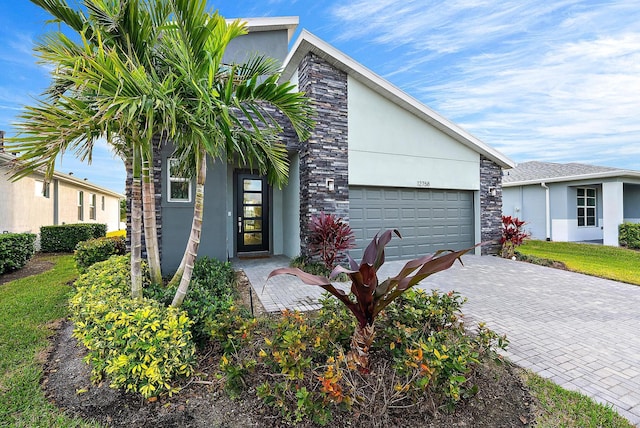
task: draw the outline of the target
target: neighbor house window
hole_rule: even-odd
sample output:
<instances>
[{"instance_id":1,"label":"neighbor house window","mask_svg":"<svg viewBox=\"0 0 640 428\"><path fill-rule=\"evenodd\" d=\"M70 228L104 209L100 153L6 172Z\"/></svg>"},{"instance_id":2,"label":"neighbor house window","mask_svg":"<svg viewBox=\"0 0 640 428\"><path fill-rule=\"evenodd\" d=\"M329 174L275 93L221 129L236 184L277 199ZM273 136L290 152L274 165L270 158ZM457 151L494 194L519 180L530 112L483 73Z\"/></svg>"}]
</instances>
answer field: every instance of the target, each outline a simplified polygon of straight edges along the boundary
<instances>
[{"instance_id":1,"label":"neighbor house window","mask_svg":"<svg viewBox=\"0 0 640 428\"><path fill-rule=\"evenodd\" d=\"M96 194L90 194L89 216L90 221L91 220L95 220L96 218Z\"/></svg>"},{"instance_id":2,"label":"neighbor house window","mask_svg":"<svg viewBox=\"0 0 640 428\"><path fill-rule=\"evenodd\" d=\"M190 202L191 188L191 180L180 174L178 167L179 163L178 159L168 158L168 201L173 202Z\"/></svg>"},{"instance_id":3,"label":"neighbor house window","mask_svg":"<svg viewBox=\"0 0 640 428\"><path fill-rule=\"evenodd\" d=\"M35 182L35 195L38 196L48 198L50 197L50 184L43 181L37 180Z\"/></svg>"},{"instance_id":4,"label":"neighbor house window","mask_svg":"<svg viewBox=\"0 0 640 428\"><path fill-rule=\"evenodd\" d=\"M596 188L577 188L577 214L578 226L596 226Z\"/></svg>"},{"instance_id":5,"label":"neighbor house window","mask_svg":"<svg viewBox=\"0 0 640 428\"><path fill-rule=\"evenodd\" d=\"M80 221L84 220L84 212L83 214L84 208L84 195L83 191L78 191L78 199L77 203L78 209L78 220Z\"/></svg>"},{"instance_id":6,"label":"neighbor house window","mask_svg":"<svg viewBox=\"0 0 640 428\"><path fill-rule=\"evenodd\" d=\"M101 196L101 210L104 211L105 209L105 196Z\"/></svg>"}]
</instances>

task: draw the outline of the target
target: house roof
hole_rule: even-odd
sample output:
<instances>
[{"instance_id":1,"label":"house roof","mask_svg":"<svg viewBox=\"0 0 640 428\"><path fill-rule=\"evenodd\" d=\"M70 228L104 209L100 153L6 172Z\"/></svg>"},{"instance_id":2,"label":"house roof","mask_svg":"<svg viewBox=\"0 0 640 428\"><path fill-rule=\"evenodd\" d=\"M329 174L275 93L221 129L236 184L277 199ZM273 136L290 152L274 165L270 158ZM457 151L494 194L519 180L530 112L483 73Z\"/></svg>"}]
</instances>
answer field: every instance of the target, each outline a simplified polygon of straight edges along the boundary
<instances>
[{"instance_id":1,"label":"house roof","mask_svg":"<svg viewBox=\"0 0 640 428\"><path fill-rule=\"evenodd\" d=\"M310 52L314 53L338 69L346 73L374 91L428 123L466 146L492 160L504 168L511 168L516 165L513 161L498 151L489 146L460 127L442 116L342 52L332 46L306 30L303 29L284 62L281 80L290 80L303 58Z\"/></svg>"},{"instance_id":2,"label":"house roof","mask_svg":"<svg viewBox=\"0 0 640 428\"><path fill-rule=\"evenodd\" d=\"M245 23L249 32L261 32L266 31L287 30L288 40L290 42L299 23L299 17L295 16L290 16L288 17L266 17L244 18L240 18L240 21ZM231 19L226 21L232 21Z\"/></svg>"},{"instance_id":3,"label":"house roof","mask_svg":"<svg viewBox=\"0 0 640 428\"><path fill-rule=\"evenodd\" d=\"M53 178L61 181L66 182L85 189L97 192L120 199L124 199L124 195L103 187L99 186L87 181L86 179L79 179L72 175L54 171ZM16 156L5 152L0 151L0 165L4 164L8 164L16 161Z\"/></svg>"},{"instance_id":4,"label":"house roof","mask_svg":"<svg viewBox=\"0 0 640 428\"><path fill-rule=\"evenodd\" d=\"M514 168L503 173L503 186L505 187L552 182L561 182L603 178L622 177L627 177L636 179L640 178L640 171L627 170L617 168L576 163L554 163L546 162L532 161L519 164Z\"/></svg>"}]
</instances>

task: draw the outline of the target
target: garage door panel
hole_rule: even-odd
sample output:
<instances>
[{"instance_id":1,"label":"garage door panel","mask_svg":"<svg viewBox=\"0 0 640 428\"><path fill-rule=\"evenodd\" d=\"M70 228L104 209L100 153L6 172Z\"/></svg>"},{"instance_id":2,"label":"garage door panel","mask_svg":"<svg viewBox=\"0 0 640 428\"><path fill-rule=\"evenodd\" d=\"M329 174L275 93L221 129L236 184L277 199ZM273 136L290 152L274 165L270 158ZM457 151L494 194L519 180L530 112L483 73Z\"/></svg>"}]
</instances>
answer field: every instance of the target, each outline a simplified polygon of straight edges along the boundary
<instances>
[{"instance_id":1,"label":"garage door panel","mask_svg":"<svg viewBox=\"0 0 640 428\"><path fill-rule=\"evenodd\" d=\"M382 230L397 228L404 239L394 239L386 248L387 259L410 258L420 256L445 248L461 249L473 245L474 236L473 229L473 193L468 191L451 191L422 189L371 188L353 185L350 189L350 224L356 237L357 248L350 252L355 259L360 259L363 250L373 237Z\"/></svg>"}]
</instances>

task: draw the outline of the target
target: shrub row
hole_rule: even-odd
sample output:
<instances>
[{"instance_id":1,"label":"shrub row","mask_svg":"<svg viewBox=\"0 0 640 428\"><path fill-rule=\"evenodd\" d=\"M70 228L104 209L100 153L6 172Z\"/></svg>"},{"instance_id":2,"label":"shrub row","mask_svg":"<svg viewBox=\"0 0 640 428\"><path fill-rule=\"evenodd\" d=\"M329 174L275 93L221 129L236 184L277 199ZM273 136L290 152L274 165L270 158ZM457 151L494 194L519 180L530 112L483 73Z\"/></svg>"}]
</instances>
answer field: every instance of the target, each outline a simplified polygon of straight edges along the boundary
<instances>
[{"instance_id":1,"label":"shrub row","mask_svg":"<svg viewBox=\"0 0 640 428\"><path fill-rule=\"evenodd\" d=\"M41 252L73 252L79 242L106 236L107 225L98 223L81 223L79 224L73 224L50 226L44 226L40 228L41 248Z\"/></svg>"},{"instance_id":2,"label":"shrub row","mask_svg":"<svg viewBox=\"0 0 640 428\"><path fill-rule=\"evenodd\" d=\"M191 329L196 342L201 343L208 339L208 332L206 326L209 319L217 317L221 313L228 311L233 304L236 297L236 293L234 285L234 272L230 262L222 262L212 258L200 257L196 261L189 289L181 308L186 311L189 317L194 323ZM156 285L145 289L145 295L166 305L170 304L176 292L176 287L164 287Z\"/></svg>"},{"instance_id":3,"label":"shrub row","mask_svg":"<svg viewBox=\"0 0 640 428\"><path fill-rule=\"evenodd\" d=\"M619 225L619 244L622 246L634 249L640 249L640 223L624 223Z\"/></svg>"},{"instance_id":4,"label":"shrub row","mask_svg":"<svg viewBox=\"0 0 640 428\"><path fill-rule=\"evenodd\" d=\"M33 255L34 251L35 234L26 233L16 234L13 233L9 234L0 234L0 274L13 271L22 268Z\"/></svg>"},{"instance_id":5,"label":"shrub row","mask_svg":"<svg viewBox=\"0 0 640 428\"><path fill-rule=\"evenodd\" d=\"M97 382L107 375L113 387L140 394L146 398L165 393L173 393L178 390L172 383L177 377L189 375L193 372L195 349L190 330L192 322L184 311L165 307L156 301L149 299L133 300L130 296L129 256L114 256L107 260L94 264L76 282L77 293L70 299L71 317L75 324L74 335L89 351L84 360L92 364L92 379Z\"/></svg>"},{"instance_id":6,"label":"shrub row","mask_svg":"<svg viewBox=\"0 0 640 428\"><path fill-rule=\"evenodd\" d=\"M123 237L115 236L117 237L103 237L81 242L77 244L74 254L74 258L77 268L80 273L84 273L89 267L98 262L106 260L114 255L124 255L126 252L126 243Z\"/></svg>"}]
</instances>

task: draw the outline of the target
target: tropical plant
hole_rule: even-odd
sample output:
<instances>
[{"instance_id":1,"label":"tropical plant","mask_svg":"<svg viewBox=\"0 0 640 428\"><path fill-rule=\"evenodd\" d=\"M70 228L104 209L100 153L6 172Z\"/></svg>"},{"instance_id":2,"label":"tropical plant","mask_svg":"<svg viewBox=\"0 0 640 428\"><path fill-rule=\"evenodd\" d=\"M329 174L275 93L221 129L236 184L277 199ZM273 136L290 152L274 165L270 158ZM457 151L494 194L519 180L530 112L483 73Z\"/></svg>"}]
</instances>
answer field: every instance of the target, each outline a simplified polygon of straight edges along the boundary
<instances>
[{"instance_id":1,"label":"tropical plant","mask_svg":"<svg viewBox=\"0 0 640 428\"><path fill-rule=\"evenodd\" d=\"M270 183L280 186L286 183L288 171L286 148L277 138L283 126L275 113L279 112L288 120L301 140L308 138L311 127L313 110L302 93L294 91L294 85L288 82L279 83L279 67L275 61L262 57L256 57L243 64L225 64L222 60L227 47L231 40L247 32L246 26L239 21L228 23L221 15L205 13L206 0L174 0L170 2L174 19L159 47L166 65L181 81L178 91L182 103L176 113L178 125L173 141L176 145L176 154L188 174L196 176L196 188L194 210L191 231L181 264L170 283L180 282L172 304L179 307L186 295L199 245L203 217L205 184L208 158L238 163L267 176Z\"/></svg>"},{"instance_id":2,"label":"tropical plant","mask_svg":"<svg viewBox=\"0 0 640 428\"><path fill-rule=\"evenodd\" d=\"M18 137L6 139L13 145L11 149L20 154L13 177L17 179L41 168L51 178L57 156L72 149L80 159L90 161L94 144L98 138L104 137L121 157L128 160L133 172L131 209L132 213L131 253L132 295L140 298L142 294L140 265L142 220L144 215L145 239L152 277L155 282L161 282L161 276L155 219L154 191L151 170L154 136L170 134L175 127L173 120L176 102L171 93L172 85L178 84L173 76L161 75L156 72L158 62L156 45L161 33L171 18L167 0L137 1L117 1L83 0L82 9L74 10L63 0L32 0L54 17L56 22L65 24L77 34L79 42L73 40L60 30L47 35L35 48L40 61L51 66L52 80L44 95L45 99L25 109L16 125L19 132Z\"/></svg>"},{"instance_id":3,"label":"tropical plant","mask_svg":"<svg viewBox=\"0 0 640 428\"><path fill-rule=\"evenodd\" d=\"M306 273L297 268L282 268L272 271L267 279L280 274L288 274L296 276L306 284L320 286L337 298L350 310L357 320L357 325L351 338L349 358L364 372L369 372L369 351L375 337L374 321L383 309L406 291L432 274L448 269L457 260L461 260L461 256L474 247L458 251L444 250L407 262L397 275L380 282L377 276L378 269L385 263L384 247L390 242L394 233L400 238L399 230L385 230L379 237L377 233L365 250L360 265L348 255L351 270L338 265L334 268L329 278ZM351 289L352 297L340 289L335 288L329 279L341 273L346 273L352 282Z\"/></svg>"},{"instance_id":4,"label":"tropical plant","mask_svg":"<svg viewBox=\"0 0 640 428\"><path fill-rule=\"evenodd\" d=\"M340 218L334 214L326 214L322 212L318 215L312 216L309 222L309 229L308 246L311 254L319 256L329 271L335 267L337 259L340 257L341 253L355 246L355 238L349 225Z\"/></svg>"},{"instance_id":5,"label":"tropical plant","mask_svg":"<svg viewBox=\"0 0 640 428\"><path fill-rule=\"evenodd\" d=\"M502 216L502 235L499 243L502 245L501 254L503 258L513 258L515 255L515 249L522 244L524 240L530 235L521 228L524 226L525 222L520 220L516 217L508 216Z\"/></svg>"}]
</instances>

